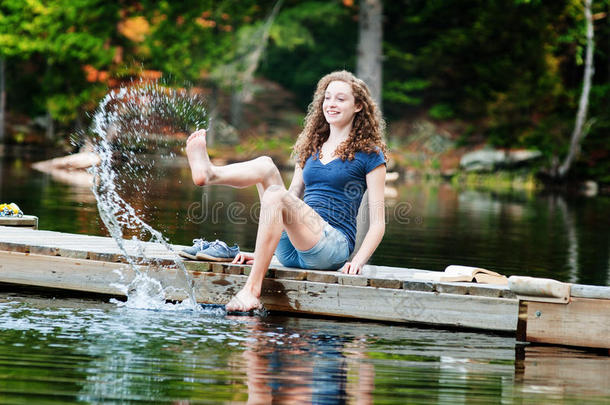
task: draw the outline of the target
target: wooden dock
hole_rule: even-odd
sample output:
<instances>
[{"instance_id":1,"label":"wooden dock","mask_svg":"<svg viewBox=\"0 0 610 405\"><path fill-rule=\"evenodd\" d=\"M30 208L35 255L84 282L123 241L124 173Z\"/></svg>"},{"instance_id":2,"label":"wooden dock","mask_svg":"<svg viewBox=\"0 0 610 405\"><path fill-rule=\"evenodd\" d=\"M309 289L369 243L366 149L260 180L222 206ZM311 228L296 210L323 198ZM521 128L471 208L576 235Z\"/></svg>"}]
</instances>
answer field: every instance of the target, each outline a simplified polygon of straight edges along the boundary
<instances>
[{"instance_id":1,"label":"wooden dock","mask_svg":"<svg viewBox=\"0 0 610 405\"><path fill-rule=\"evenodd\" d=\"M550 296L544 287L534 296L520 296L524 292L518 288L464 282L454 283L415 279L412 275L426 270L366 265L362 275L346 275L333 271L322 271L287 268L274 261L267 273L263 285L262 300L267 310L405 323L414 323L444 327L457 327L518 334L522 340L592 347L610 348L610 287L571 286L566 297ZM164 288L167 300L184 300L187 296L185 274L175 263L178 251L185 247L175 245L172 251L161 245L125 240L126 258L112 238L0 226L0 283L16 284L88 292L124 297L137 273L127 262L136 263L137 270L158 280ZM183 261L198 302L220 304L225 303L243 286L251 266L197 261ZM594 331L594 338L570 340L569 328L576 326ZM549 339L547 319L551 330L562 331ZM560 288L560 293L552 289L551 294L565 294L565 288ZM581 311L590 311L588 316L582 317ZM557 327L556 322L561 322L566 327ZM588 302L580 309L582 299ZM143 253L149 260L143 263Z\"/></svg>"}]
</instances>

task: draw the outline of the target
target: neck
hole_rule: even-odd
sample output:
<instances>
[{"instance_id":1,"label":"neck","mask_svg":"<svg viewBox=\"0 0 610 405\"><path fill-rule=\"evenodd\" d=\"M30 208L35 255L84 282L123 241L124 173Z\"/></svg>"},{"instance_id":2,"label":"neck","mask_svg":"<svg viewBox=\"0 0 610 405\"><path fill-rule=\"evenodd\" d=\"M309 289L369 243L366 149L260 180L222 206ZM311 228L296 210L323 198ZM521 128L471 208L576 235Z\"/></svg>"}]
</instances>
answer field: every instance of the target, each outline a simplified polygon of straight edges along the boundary
<instances>
[{"instance_id":1,"label":"neck","mask_svg":"<svg viewBox=\"0 0 610 405\"><path fill-rule=\"evenodd\" d=\"M330 128L329 140L338 141L342 141L348 138L350 134L352 128L352 124L350 123L351 124L341 127L339 127L331 125Z\"/></svg>"}]
</instances>

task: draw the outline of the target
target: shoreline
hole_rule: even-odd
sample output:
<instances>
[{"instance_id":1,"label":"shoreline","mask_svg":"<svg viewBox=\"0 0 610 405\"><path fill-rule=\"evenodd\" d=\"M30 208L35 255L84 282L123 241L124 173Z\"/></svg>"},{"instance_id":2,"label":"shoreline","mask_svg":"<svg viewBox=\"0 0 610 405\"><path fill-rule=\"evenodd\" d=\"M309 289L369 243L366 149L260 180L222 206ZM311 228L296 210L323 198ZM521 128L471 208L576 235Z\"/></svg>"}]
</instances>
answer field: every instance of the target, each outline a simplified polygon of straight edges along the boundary
<instances>
[{"instance_id":1,"label":"shoreline","mask_svg":"<svg viewBox=\"0 0 610 405\"><path fill-rule=\"evenodd\" d=\"M388 167L388 172L396 172L399 176L397 181L423 183L447 183L457 188L503 192L517 191L536 192L550 192L564 194L570 194L589 197L600 196L610 196L610 184L601 184L589 178L571 178L561 182L553 181L532 167L522 167L515 169L497 169L482 171L470 171L459 169L454 169L444 172L432 165L422 165L416 168L410 165L403 165L397 162L393 156L403 151L399 149L392 153ZM237 145L224 145L210 148L210 157L218 164L225 164L238 162L262 155L268 155L272 157L280 170L293 170L294 166L288 159L281 157L290 155L286 150L264 150L266 145L254 148L251 152L247 152L247 142L243 142ZM8 158L25 158L35 160L44 160L67 155L65 148L57 147L44 147L34 144L25 144L19 145L5 144L0 146L0 159ZM175 159L183 159L186 166L186 157L182 155L183 151L176 151ZM159 153L150 153L151 156ZM176 145L182 144L178 141Z\"/></svg>"}]
</instances>

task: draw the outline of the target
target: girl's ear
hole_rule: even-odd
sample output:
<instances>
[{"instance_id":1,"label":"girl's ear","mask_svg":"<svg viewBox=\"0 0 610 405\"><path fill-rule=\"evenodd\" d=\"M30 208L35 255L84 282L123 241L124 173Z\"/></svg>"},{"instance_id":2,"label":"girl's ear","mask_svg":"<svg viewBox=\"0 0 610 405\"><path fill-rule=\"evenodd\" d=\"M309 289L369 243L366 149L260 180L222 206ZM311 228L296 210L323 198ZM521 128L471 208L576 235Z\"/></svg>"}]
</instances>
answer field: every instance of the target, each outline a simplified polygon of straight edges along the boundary
<instances>
[{"instance_id":1,"label":"girl's ear","mask_svg":"<svg viewBox=\"0 0 610 405\"><path fill-rule=\"evenodd\" d=\"M355 107L356 108L355 111L356 113L362 110L363 107L362 104L356 104Z\"/></svg>"}]
</instances>

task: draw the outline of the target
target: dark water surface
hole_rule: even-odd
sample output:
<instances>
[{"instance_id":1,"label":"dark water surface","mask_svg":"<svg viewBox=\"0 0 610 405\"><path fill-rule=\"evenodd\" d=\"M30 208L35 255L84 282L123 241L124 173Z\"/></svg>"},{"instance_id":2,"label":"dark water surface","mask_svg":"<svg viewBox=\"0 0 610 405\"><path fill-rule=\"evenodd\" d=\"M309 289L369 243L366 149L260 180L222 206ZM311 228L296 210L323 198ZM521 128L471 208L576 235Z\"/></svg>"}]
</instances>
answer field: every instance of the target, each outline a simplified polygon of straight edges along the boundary
<instances>
[{"instance_id":1,"label":"dark water surface","mask_svg":"<svg viewBox=\"0 0 610 405\"><path fill-rule=\"evenodd\" d=\"M435 183L409 184L399 181L393 184L386 202L387 227L385 237L371 260L372 264L433 270L442 270L453 263L487 268L509 275L527 275L552 278L563 281L602 285L610 285L610 196L593 197L550 195L525 191L503 192L460 190L449 184ZM163 158L152 156L141 160L155 161L152 170L147 169L137 176L130 175L119 179L121 194L150 225L164 233L171 243L190 245L193 238L221 239L231 243L236 242L244 251L254 250L259 208L258 195L254 187L243 189L215 186L200 188L192 184L187 162L183 157ZM87 184L85 176L68 175L69 180L85 184L68 184L65 173L44 174L31 169L30 164L36 157L6 157L0 163L0 202L16 202L25 213L38 216L40 229L107 236L107 232L99 217L94 197ZM290 173L285 173L286 184L290 181Z\"/></svg>"},{"instance_id":2,"label":"dark water surface","mask_svg":"<svg viewBox=\"0 0 610 405\"><path fill-rule=\"evenodd\" d=\"M177 308L160 311L131 309L99 299L84 299L19 290L7 285L0 286L0 403L325 403L505 403L607 403L610 399L610 357L600 353L550 347L535 347L517 343L513 337L359 322L272 316L264 318L222 316L212 310L197 313ZM398 184L387 202L388 220L386 236L372 259L373 264L440 270L450 264L480 265L507 274L537 275L568 281L609 285L610 199L542 195L525 192L501 193L459 190L444 184ZM237 242L245 251L254 249L257 193L254 189L237 190L220 187L197 188L191 184L188 166L183 158L165 159L141 179L127 179L123 185L124 195L148 222L164 233L172 243L188 244L195 236ZM30 169L31 157L4 157L0 166L0 202L17 202L25 213L40 216L40 229L106 235L92 194L86 185L67 184L61 173L43 174Z\"/></svg>"},{"instance_id":3,"label":"dark water surface","mask_svg":"<svg viewBox=\"0 0 610 405\"><path fill-rule=\"evenodd\" d=\"M610 400L610 358L599 354L556 348L520 346L510 337L369 323L270 316L266 318L246 317L225 317L209 312L135 310L97 301L71 298L51 299L29 294L24 299L22 292L1 292L0 297L0 403L7 403L245 403L430 403L449 404L472 403L576 403L585 399L591 404Z\"/></svg>"}]
</instances>

